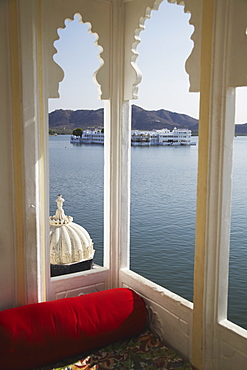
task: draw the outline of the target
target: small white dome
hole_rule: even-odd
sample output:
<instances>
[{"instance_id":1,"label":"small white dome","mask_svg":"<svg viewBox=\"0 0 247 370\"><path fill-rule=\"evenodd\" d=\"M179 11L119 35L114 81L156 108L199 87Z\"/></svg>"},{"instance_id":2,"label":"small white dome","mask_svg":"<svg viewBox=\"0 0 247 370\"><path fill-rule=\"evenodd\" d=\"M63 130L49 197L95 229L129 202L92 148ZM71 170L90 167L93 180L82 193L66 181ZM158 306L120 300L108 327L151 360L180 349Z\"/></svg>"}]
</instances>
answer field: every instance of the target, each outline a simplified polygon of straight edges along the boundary
<instances>
[{"instance_id":1,"label":"small white dome","mask_svg":"<svg viewBox=\"0 0 247 370\"><path fill-rule=\"evenodd\" d=\"M81 226L73 222L73 218L65 215L62 207L64 200L60 194L56 200L57 204L57 209L55 215L50 217L50 263L56 265L77 263L86 260L93 259L95 251L93 248L93 243L88 232Z\"/></svg>"}]
</instances>

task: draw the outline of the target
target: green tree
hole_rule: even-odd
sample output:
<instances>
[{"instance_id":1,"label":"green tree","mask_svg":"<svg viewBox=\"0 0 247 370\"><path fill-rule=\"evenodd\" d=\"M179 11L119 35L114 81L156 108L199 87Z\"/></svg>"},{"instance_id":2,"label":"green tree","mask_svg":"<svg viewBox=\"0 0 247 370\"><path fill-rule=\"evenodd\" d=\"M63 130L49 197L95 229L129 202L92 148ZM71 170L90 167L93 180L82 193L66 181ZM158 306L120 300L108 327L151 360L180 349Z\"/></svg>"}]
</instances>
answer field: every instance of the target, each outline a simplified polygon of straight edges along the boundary
<instances>
[{"instance_id":1,"label":"green tree","mask_svg":"<svg viewBox=\"0 0 247 370\"><path fill-rule=\"evenodd\" d=\"M76 128L78 129L73 130L73 134L74 136L78 136L82 137L82 129L80 128Z\"/></svg>"},{"instance_id":2,"label":"green tree","mask_svg":"<svg viewBox=\"0 0 247 370\"><path fill-rule=\"evenodd\" d=\"M58 133L54 130L50 129L49 131L49 135L54 135Z\"/></svg>"}]
</instances>

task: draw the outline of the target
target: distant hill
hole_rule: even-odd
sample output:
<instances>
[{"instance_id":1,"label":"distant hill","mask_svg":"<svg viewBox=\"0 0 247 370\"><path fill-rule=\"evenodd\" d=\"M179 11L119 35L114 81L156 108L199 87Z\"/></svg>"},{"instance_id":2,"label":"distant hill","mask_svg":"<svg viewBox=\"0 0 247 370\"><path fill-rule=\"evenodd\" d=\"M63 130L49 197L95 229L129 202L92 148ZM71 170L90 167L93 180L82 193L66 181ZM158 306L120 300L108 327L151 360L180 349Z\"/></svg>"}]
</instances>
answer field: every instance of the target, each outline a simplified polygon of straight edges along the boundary
<instances>
[{"instance_id":1,"label":"distant hill","mask_svg":"<svg viewBox=\"0 0 247 370\"><path fill-rule=\"evenodd\" d=\"M172 130L174 127L191 129L193 134L197 134L198 130L198 120L187 115L173 112L164 109L156 110L147 110L132 104L132 129L145 130L149 130L166 128ZM49 114L49 130L54 131L58 133L71 134L75 128L80 128L85 129L89 128L102 127L104 126L104 113L103 108L95 110L75 110L77 111L60 109L54 111ZM235 135L247 135L247 123L245 124L239 124L235 125Z\"/></svg>"},{"instance_id":2,"label":"distant hill","mask_svg":"<svg viewBox=\"0 0 247 370\"><path fill-rule=\"evenodd\" d=\"M163 109L155 111L156 110L149 111L135 105L132 105L132 129L147 130L166 128L171 130L175 127L180 128L188 128L197 130L198 120L195 119L187 115L171 112ZM103 108L95 110L75 110L77 111L60 109L54 111L49 114L49 129L59 133L72 133L73 130L80 127L81 129L100 127L104 126L103 117L104 115Z\"/></svg>"},{"instance_id":3,"label":"distant hill","mask_svg":"<svg viewBox=\"0 0 247 370\"><path fill-rule=\"evenodd\" d=\"M99 127L103 126L103 114L104 116L103 108L96 110L75 110L77 111L60 109L49 113L49 131L53 130L58 133L67 133L71 134L75 128L80 128L84 129L89 128Z\"/></svg>"},{"instance_id":4,"label":"distant hill","mask_svg":"<svg viewBox=\"0 0 247 370\"><path fill-rule=\"evenodd\" d=\"M159 129L164 128L171 130L175 127L180 128L187 128L191 129L191 127L199 125L197 120L187 115L168 111L163 109L155 111L156 110L149 111L139 107L133 104L132 109L132 129L147 130Z\"/></svg>"}]
</instances>

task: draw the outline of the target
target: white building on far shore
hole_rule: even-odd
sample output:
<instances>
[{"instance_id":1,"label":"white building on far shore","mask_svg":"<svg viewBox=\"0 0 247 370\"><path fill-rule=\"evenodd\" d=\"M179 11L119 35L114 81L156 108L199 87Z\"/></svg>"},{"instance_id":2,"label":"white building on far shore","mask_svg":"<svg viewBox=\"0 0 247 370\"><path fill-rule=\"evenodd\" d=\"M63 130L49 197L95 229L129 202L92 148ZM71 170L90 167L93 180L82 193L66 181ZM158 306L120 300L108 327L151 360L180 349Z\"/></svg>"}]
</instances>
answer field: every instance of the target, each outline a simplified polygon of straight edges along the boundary
<instances>
[{"instance_id":1,"label":"white building on far shore","mask_svg":"<svg viewBox=\"0 0 247 370\"><path fill-rule=\"evenodd\" d=\"M160 145L164 146L191 145L195 145L196 143L191 141L191 130L187 129L177 129L176 127L171 131L165 128L158 130L147 131L137 130L131 130L131 146L141 146ZM81 144L104 144L104 133L102 129L97 129L93 130L84 130L81 137L72 135L70 139L70 143Z\"/></svg>"}]
</instances>

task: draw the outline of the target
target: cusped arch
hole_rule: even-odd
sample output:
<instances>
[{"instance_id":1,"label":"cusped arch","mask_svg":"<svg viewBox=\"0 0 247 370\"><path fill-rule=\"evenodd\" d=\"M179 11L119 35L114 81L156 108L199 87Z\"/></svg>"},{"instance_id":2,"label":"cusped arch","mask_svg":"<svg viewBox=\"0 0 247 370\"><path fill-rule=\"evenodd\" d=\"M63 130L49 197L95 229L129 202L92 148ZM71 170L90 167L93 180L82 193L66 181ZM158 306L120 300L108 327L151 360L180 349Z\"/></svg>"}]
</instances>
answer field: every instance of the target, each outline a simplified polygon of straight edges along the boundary
<instances>
[{"instance_id":1,"label":"cusped arch","mask_svg":"<svg viewBox=\"0 0 247 370\"><path fill-rule=\"evenodd\" d=\"M141 82L142 76L141 72L137 66L136 61L138 56L137 47L141 40L140 38L140 34L145 28L145 21L151 17L151 12L154 10L158 10L161 3L166 0L145 0L137 7L138 1L128 3L126 6L126 10L128 27L126 27L128 33L126 36L126 44L125 55L127 55L129 59L129 63L127 63L125 73L126 77L125 86L125 99L138 99L138 86ZM186 62L186 71L189 75L190 85L190 91L199 91L200 83L200 70L199 66L200 58L200 45L201 23L201 0L196 1L192 0L168 0L171 3L184 6L184 12L189 12L191 15L189 23L194 26L194 31L191 36L194 46L191 53ZM130 30L134 28L134 32L130 32Z\"/></svg>"},{"instance_id":2,"label":"cusped arch","mask_svg":"<svg viewBox=\"0 0 247 370\"><path fill-rule=\"evenodd\" d=\"M59 27L57 30L57 36L58 36L56 40L54 40L53 46L55 50L54 49L53 59L55 63L58 67L62 69L59 65L55 62L54 57L58 50L56 49L55 42L56 41L60 39L58 32L59 29L64 29L67 27L65 23L66 21L68 22L75 21L75 16L79 17L78 18L79 23L85 24L88 28L87 31L89 34L93 34L95 37L94 45L98 48L99 53L97 57L99 58L100 64L99 68L93 73L92 78L97 87L98 91L98 95L100 99L101 95L101 87L97 80L97 74L99 70L103 67L104 63L103 59L101 57L101 53L103 52L103 48L100 46L98 42L99 38L98 34L93 32L92 29L92 24L89 22L84 22L81 14L77 13L71 18L66 18L63 23L63 27ZM62 70L63 71L63 75L62 79L57 82L60 82L63 80L64 76L64 71Z\"/></svg>"},{"instance_id":3,"label":"cusped arch","mask_svg":"<svg viewBox=\"0 0 247 370\"><path fill-rule=\"evenodd\" d=\"M75 14L79 16L80 22L84 23L88 25L88 32L96 35L95 45L99 48L99 52L100 66L93 76L93 79L98 86L98 91L101 99L109 99L109 58L110 46L109 42L110 38L110 8L109 3L95 1L94 7L90 6L89 2L85 0L75 0L72 2L63 2L63 7L60 0L53 0L49 2L44 2L42 18L44 41L44 58L47 75L47 80L46 84L47 88L47 98L55 98L59 97L58 91L59 83L64 79L64 73L61 67L54 61L53 57L57 52L57 51L53 43L60 38L56 30L65 28L65 21L72 21Z\"/></svg>"},{"instance_id":4,"label":"cusped arch","mask_svg":"<svg viewBox=\"0 0 247 370\"><path fill-rule=\"evenodd\" d=\"M140 38L140 34L145 28L145 21L150 18L151 10L158 10L159 5L164 0L136 0L136 1L125 2L126 25L125 23L125 65L124 98L126 100L138 99L138 85L140 84L142 77L141 71L137 65L136 62L138 56L137 47L141 40Z\"/></svg>"},{"instance_id":5,"label":"cusped arch","mask_svg":"<svg viewBox=\"0 0 247 370\"><path fill-rule=\"evenodd\" d=\"M141 42L140 34L145 28L145 24L146 20L150 18L152 10L158 10L159 6L163 0L156 0L154 1L145 1L144 7L139 7L138 27L135 27L134 33L129 32L132 28L131 21L133 22L133 26L136 25L136 18L134 19L133 15L138 16L136 9L132 9L134 4L130 4L127 7L128 13L127 20L128 24L126 28L128 32L126 35L126 48L125 52L127 56L130 52L129 58L129 62L126 66L126 72L125 74L127 78L125 82L125 100L138 99L138 86L142 79L142 74L136 62L137 58L139 54L137 51L138 44ZM128 40L133 35L135 39ZM129 42L131 42L131 46L129 50ZM128 82L132 81L132 83Z\"/></svg>"}]
</instances>

